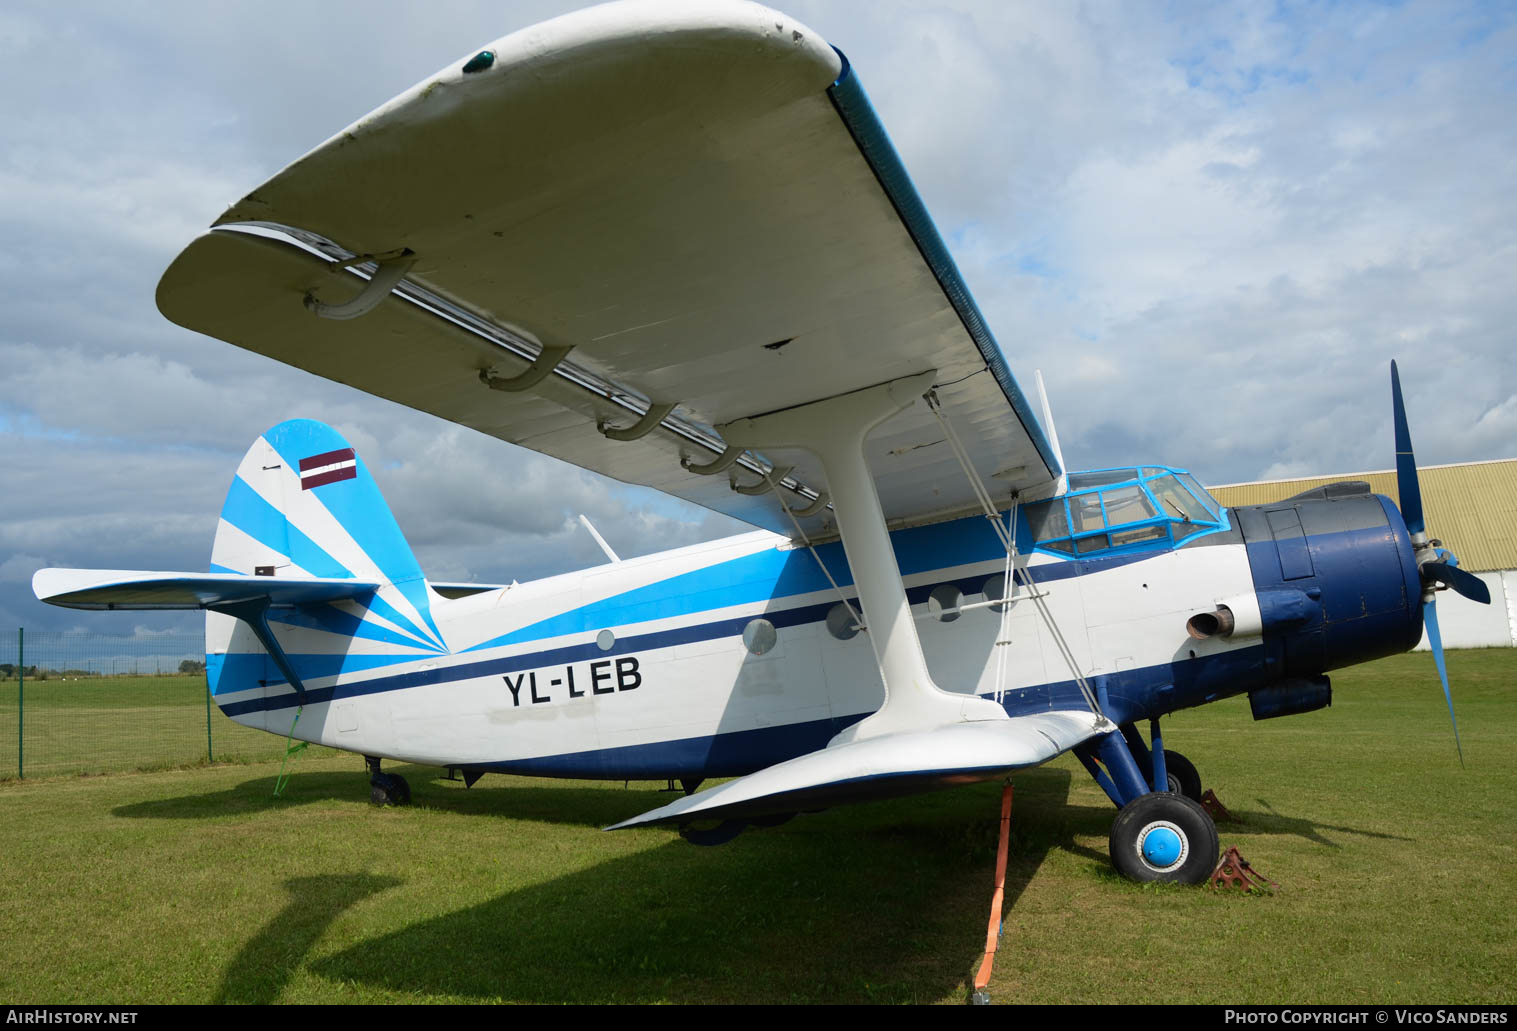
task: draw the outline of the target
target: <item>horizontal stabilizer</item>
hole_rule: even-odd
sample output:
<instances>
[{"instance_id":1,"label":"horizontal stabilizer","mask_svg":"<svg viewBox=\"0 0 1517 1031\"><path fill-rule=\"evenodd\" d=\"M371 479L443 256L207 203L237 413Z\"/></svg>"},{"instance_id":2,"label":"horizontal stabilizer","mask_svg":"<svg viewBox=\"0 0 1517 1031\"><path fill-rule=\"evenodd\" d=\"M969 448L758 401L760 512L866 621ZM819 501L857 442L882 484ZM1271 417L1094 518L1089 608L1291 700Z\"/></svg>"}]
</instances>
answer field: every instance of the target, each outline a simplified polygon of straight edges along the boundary
<instances>
[{"instance_id":1,"label":"horizontal stabilizer","mask_svg":"<svg viewBox=\"0 0 1517 1031\"><path fill-rule=\"evenodd\" d=\"M227 573L203 573L47 568L36 572L31 583L38 599L59 606L88 610L203 609L267 597L271 606L322 603L357 597L375 590L379 584L344 578L277 577Z\"/></svg>"},{"instance_id":2,"label":"horizontal stabilizer","mask_svg":"<svg viewBox=\"0 0 1517 1031\"><path fill-rule=\"evenodd\" d=\"M607 828L613 830L638 826L713 819L739 819L789 813L896 796L991 779L1020 768L1039 765L1108 729L1094 712L1054 711L1001 720L968 722L875 737L823 749L728 782Z\"/></svg>"}]
</instances>

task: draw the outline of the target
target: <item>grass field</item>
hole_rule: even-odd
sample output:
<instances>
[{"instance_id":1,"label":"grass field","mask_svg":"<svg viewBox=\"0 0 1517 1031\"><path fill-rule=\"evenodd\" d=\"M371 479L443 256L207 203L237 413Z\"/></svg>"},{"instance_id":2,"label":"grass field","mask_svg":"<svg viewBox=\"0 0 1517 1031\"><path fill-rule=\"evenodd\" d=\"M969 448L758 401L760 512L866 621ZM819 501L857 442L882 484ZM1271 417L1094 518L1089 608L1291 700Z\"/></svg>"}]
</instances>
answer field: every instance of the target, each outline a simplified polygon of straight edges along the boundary
<instances>
[{"instance_id":1,"label":"grass field","mask_svg":"<svg viewBox=\"0 0 1517 1031\"><path fill-rule=\"evenodd\" d=\"M668 800L653 784L594 784L489 776L468 791L435 770L398 766L412 783L416 804L404 810L371 808L361 759L332 755L299 758L284 798L271 798L277 763L0 783L0 852L6 859L0 997L9 1002L962 1002L984 940L1000 789L992 784L806 816L715 849L693 848L663 829L604 833L597 828ZM1241 698L1176 715L1166 723L1166 743L1187 753L1242 823L1221 825L1221 837L1282 887L1267 897L1129 884L1111 873L1105 848L1112 807L1070 759L1018 776L1004 939L990 990L996 1002L1512 1003L1517 1000L1517 821L1508 805L1517 784L1517 651L1450 653L1468 769L1460 770L1430 656L1407 655L1336 674L1332 709L1254 725Z\"/></svg>"},{"instance_id":2,"label":"grass field","mask_svg":"<svg viewBox=\"0 0 1517 1031\"><path fill-rule=\"evenodd\" d=\"M26 680L24 713L18 711L19 688L16 680L0 681L0 779L16 777L23 762L25 778L163 768L205 763L208 750L206 678L203 673L88 677L73 679ZM285 744L271 735L236 724L213 706L209 712L210 755L218 761L259 761L282 756ZM18 721L24 725L24 750L18 738Z\"/></svg>"}]
</instances>

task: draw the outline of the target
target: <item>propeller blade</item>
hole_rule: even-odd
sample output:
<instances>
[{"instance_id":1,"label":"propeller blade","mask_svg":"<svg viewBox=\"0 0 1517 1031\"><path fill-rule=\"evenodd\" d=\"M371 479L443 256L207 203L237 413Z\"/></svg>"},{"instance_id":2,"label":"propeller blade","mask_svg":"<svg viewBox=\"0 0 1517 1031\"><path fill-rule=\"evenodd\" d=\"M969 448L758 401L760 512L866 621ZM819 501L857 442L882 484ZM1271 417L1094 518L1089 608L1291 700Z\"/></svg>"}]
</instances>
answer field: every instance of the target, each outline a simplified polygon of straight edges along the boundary
<instances>
[{"instance_id":1,"label":"propeller blade","mask_svg":"<svg viewBox=\"0 0 1517 1031\"><path fill-rule=\"evenodd\" d=\"M1447 586L1463 596L1482 604L1490 604L1490 592L1485 582L1473 574L1450 564L1441 562L1428 562L1421 566L1421 573L1424 580L1434 580Z\"/></svg>"},{"instance_id":2,"label":"propeller blade","mask_svg":"<svg viewBox=\"0 0 1517 1031\"><path fill-rule=\"evenodd\" d=\"M1420 487L1396 363L1392 360L1391 373L1393 393L1393 411L1399 504L1408 532L1414 536L1425 531Z\"/></svg>"},{"instance_id":3,"label":"propeller blade","mask_svg":"<svg viewBox=\"0 0 1517 1031\"><path fill-rule=\"evenodd\" d=\"M1437 620L1435 602L1430 600L1424 603L1424 620L1431 648L1440 677L1449 710L1461 766L1465 767L1462 752L1446 669L1440 631Z\"/></svg>"}]
</instances>

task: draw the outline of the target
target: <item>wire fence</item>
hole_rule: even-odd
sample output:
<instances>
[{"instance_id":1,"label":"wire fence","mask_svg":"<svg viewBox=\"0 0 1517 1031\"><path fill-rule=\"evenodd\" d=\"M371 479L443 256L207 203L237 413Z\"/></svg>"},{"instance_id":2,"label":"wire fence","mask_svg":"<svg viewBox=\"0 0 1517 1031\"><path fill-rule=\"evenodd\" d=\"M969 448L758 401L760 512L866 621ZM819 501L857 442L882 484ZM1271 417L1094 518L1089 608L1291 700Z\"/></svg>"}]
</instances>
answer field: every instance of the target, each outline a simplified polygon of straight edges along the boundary
<instances>
[{"instance_id":1,"label":"wire fence","mask_svg":"<svg viewBox=\"0 0 1517 1031\"><path fill-rule=\"evenodd\" d=\"M276 758L283 753L284 740L234 723L211 703L207 686L203 634L196 632L140 633L132 636L26 631L22 629L0 637L0 779L174 767L212 761Z\"/></svg>"}]
</instances>

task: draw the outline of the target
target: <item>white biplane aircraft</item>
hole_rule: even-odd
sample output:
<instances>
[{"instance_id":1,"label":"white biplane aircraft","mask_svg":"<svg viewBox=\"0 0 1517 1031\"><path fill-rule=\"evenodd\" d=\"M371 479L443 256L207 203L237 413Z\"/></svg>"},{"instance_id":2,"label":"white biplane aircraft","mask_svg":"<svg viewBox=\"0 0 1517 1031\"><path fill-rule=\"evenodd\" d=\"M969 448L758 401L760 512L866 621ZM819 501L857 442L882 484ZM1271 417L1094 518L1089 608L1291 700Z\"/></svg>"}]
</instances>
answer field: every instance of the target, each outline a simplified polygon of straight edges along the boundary
<instances>
[{"instance_id":1,"label":"white biplane aircraft","mask_svg":"<svg viewBox=\"0 0 1517 1031\"><path fill-rule=\"evenodd\" d=\"M1225 510L1185 471L1160 465L1067 473L1046 410L1035 418L845 57L802 24L758 5L629 3L584 10L505 37L393 99L260 185L185 249L161 279L157 305L176 324L626 482L654 487L760 527L735 538L511 586L429 584L356 451L327 425L287 421L258 438L235 473L206 573L43 569L33 581L40 599L75 608L204 608L209 689L237 722L366 755L376 801L405 801L410 790L381 758L488 772L584 778L733 779L622 823L675 825L699 843L831 805L1003 777L1072 750L1119 808L1110 837L1114 865L1134 879L1198 882L1213 869L1219 843L1193 766L1161 743L1162 715L1247 691L1256 719L1311 711L1330 703L1328 670L1414 647L1426 622L1442 667L1431 594L1439 583L1473 596L1485 588L1427 538L1396 388L1401 509L1361 484L1340 484L1272 505Z\"/></svg>"}]
</instances>

